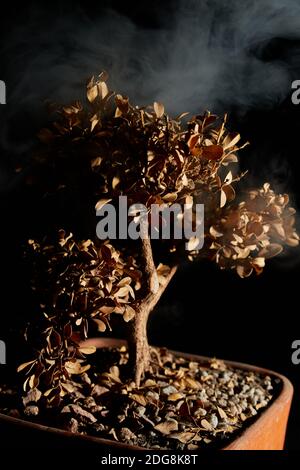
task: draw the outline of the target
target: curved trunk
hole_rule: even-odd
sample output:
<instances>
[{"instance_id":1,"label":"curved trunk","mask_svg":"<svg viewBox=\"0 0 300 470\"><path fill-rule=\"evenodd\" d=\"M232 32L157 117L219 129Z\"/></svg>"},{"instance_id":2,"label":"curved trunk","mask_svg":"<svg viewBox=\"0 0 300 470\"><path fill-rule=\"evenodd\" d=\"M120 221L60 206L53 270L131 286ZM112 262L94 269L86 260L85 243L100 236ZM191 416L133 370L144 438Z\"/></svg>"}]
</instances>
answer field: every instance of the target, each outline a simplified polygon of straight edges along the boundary
<instances>
[{"instance_id":1,"label":"curved trunk","mask_svg":"<svg viewBox=\"0 0 300 470\"><path fill-rule=\"evenodd\" d=\"M130 332L128 344L129 352L129 374L133 376L135 383L139 388L141 380L149 368L151 358L147 335L147 326L149 315L157 303L176 271L177 267L170 268L169 272L160 285L153 257L151 242L147 230L146 220L143 219L140 226L141 230L142 254L146 278L146 292L144 297L136 303L135 308L136 313L134 318L129 324Z\"/></svg>"},{"instance_id":2,"label":"curved trunk","mask_svg":"<svg viewBox=\"0 0 300 470\"><path fill-rule=\"evenodd\" d=\"M171 268L169 273L164 279L163 284L158 284L158 289L154 292L149 292L141 301L136 304L136 314L133 320L130 322L129 327L131 328L128 345L129 351L129 373L132 374L135 382L139 388L141 380L144 377L145 373L149 368L151 358L150 355L150 351L147 334L147 326L149 315L159 300L164 291L171 280L177 269L176 265L175 267Z\"/></svg>"}]
</instances>

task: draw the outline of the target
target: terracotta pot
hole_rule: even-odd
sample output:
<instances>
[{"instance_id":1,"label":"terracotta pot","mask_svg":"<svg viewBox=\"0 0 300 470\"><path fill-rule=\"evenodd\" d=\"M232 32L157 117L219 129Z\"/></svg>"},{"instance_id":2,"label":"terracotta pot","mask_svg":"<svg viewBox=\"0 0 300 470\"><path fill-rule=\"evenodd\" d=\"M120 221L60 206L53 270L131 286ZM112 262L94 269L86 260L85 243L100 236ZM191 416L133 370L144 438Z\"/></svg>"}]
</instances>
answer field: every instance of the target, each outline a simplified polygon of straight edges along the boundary
<instances>
[{"instance_id":1,"label":"terracotta pot","mask_svg":"<svg viewBox=\"0 0 300 470\"><path fill-rule=\"evenodd\" d=\"M293 386L287 378L272 371L250 365L229 361L224 361L230 366L265 374L281 379L282 387L280 394L259 416L254 422L244 429L242 433L221 450L283 450L287 424L293 393ZM45 426L5 415L0 413L0 423L1 441L9 446L13 442L17 442L19 446L33 447L37 445L48 448L52 446L64 448L76 446L83 448L101 449L101 448L118 450L145 450L144 448L111 441L106 439L83 435ZM86 345L94 345L99 348L125 345L126 341L104 338L106 339L90 339L85 342ZM206 364L210 358L190 354L174 352L175 354Z\"/></svg>"}]
</instances>

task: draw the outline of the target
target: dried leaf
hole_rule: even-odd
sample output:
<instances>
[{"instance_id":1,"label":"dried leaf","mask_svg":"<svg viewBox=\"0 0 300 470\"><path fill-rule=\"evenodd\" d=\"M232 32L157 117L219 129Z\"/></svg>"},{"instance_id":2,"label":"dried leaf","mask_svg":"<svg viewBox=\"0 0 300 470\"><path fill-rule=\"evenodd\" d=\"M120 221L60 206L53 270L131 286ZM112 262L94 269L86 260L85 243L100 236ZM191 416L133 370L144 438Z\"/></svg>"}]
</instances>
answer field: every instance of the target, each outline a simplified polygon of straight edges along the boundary
<instances>
[{"instance_id":1,"label":"dried leaf","mask_svg":"<svg viewBox=\"0 0 300 470\"><path fill-rule=\"evenodd\" d=\"M124 321L127 322L131 321L135 316L136 312L135 311L130 305L126 305L125 308L125 312L123 316Z\"/></svg>"},{"instance_id":2,"label":"dried leaf","mask_svg":"<svg viewBox=\"0 0 300 470\"><path fill-rule=\"evenodd\" d=\"M67 361L65 364L65 367L68 373L72 375L72 374L77 375L81 374L86 371L90 368L90 365L82 366L78 360L74 361L76 362Z\"/></svg>"},{"instance_id":3,"label":"dried leaf","mask_svg":"<svg viewBox=\"0 0 300 470\"><path fill-rule=\"evenodd\" d=\"M224 166L228 166L229 164L238 162L238 157L234 154L230 154L226 156L225 156L223 160L222 161L222 165Z\"/></svg>"},{"instance_id":4,"label":"dried leaf","mask_svg":"<svg viewBox=\"0 0 300 470\"><path fill-rule=\"evenodd\" d=\"M38 378L33 374L29 377L29 379L28 384L31 389L32 389L38 386L39 382Z\"/></svg>"},{"instance_id":5,"label":"dried leaf","mask_svg":"<svg viewBox=\"0 0 300 470\"><path fill-rule=\"evenodd\" d=\"M223 187L220 192L220 206L221 208L225 206L227 199L227 197L225 191L224 192Z\"/></svg>"},{"instance_id":6,"label":"dried leaf","mask_svg":"<svg viewBox=\"0 0 300 470\"><path fill-rule=\"evenodd\" d=\"M208 431L212 431L213 429L212 425L205 419L202 419L201 421L201 425L204 429Z\"/></svg>"},{"instance_id":7,"label":"dried leaf","mask_svg":"<svg viewBox=\"0 0 300 470\"><path fill-rule=\"evenodd\" d=\"M110 370L110 374L116 378L119 378L120 374L120 372L118 366L113 366L108 370Z\"/></svg>"},{"instance_id":8,"label":"dried leaf","mask_svg":"<svg viewBox=\"0 0 300 470\"><path fill-rule=\"evenodd\" d=\"M105 82L106 81L100 81L98 84L98 92L101 99L104 99L108 94L109 93L107 85Z\"/></svg>"},{"instance_id":9,"label":"dried leaf","mask_svg":"<svg viewBox=\"0 0 300 470\"><path fill-rule=\"evenodd\" d=\"M98 119L93 119L91 122L91 132L93 132L94 128L95 128L99 121Z\"/></svg>"},{"instance_id":10,"label":"dried leaf","mask_svg":"<svg viewBox=\"0 0 300 470\"><path fill-rule=\"evenodd\" d=\"M96 203L95 208L98 211L107 204L111 201L113 200L111 199L101 199Z\"/></svg>"},{"instance_id":11,"label":"dried leaf","mask_svg":"<svg viewBox=\"0 0 300 470\"><path fill-rule=\"evenodd\" d=\"M190 238L187 244L187 249L188 251L192 251L198 249L200 245L200 241L199 238L195 237L191 237L193 238Z\"/></svg>"},{"instance_id":12,"label":"dried leaf","mask_svg":"<svg viewBox=\"0 0 300 470\"><path fill-rule=\"evenodd\" d=\"M218 412L221 419L227 419L227 415L226 413L222 408L218 407L217 408Z\"/></svg>"},{"instance_id":13,"label":"dried leaf","mask_svg":"<svg viewBox=\"0 0 300 470\"><path fill-rule=\"evenodd\" d=\"M114 175L112 182L112 188L115 190L119 184L121 180L120 179L119 177L115 176Z\"/></svg>"},{"instance_id":14,"label":"dried leaf","mask_svg":"<svg viewBox=\"0 0 300 470\"><path fill-rule=\"evenodd\" d=\"M79 350L82 354L87 355L92 354L96 352L96 347L94 346L83 346L85 347L80 347Z\"/></svg>"},{"instance_id":15,"label":"dried leaf","mask_svg":"<svg viewBox=\"0 0 300 470\"><path fill-rule=\"evenodd\" d=\"M189 377L185 377L185 382L187 386L188 387L194 389L199 389L200 387L200 383Z\"/></svg>"},{"instance_id":16,"label":"dried leaf","mask_svg":"<svg viewBox=\"0 0 300 470\"><path fill-rule=\"evenodd\" d=\"M155 426L154 429L158 430L160 432L165 435L169 435L172 431L177 431L178 429L178 422L175 420L167 420Z\"/></svg>"},{"instance_id":17,"label":"dried leaf","mask_svg":"<svg viewBox=\"0 0 300 470\"><path fill-rule=\"evenodd\" d=\"M209 230L210 234L215 238L222 237L223 235L224 234L220 232L212 226L211 226Z\"/></svg>"},{"instance_id":18,"label":"dried leaf","mask_svg":"<svg viewBox=\"0 0 300 470\"><path fill-rule=\"evenodd\" d=\"M98 95L98 89L97 85L94 85L87 89L87 98L91 103L94 102L94 101Z\"/></svg>"},{"instance_id":19,"label":"dried leaf","mask_svg":"<svg viewBox=\"0 0 300 470\"><path fill-rule=\"evenodd\" d=\"M229 171L224 180L224 183L228 184L232 184L231 183L233 179L233 176L231 171Z\"/></svg>"},{"instance_id":20,"label":"dried leaf","mask_svg":"<svg viewBox=\"0 0 300 470\"><path fill-rule=\"evenodd\" d=\"M99 332L105 332L106 330L106 323L103 321L99 319L93 319L93 321L97 324L97 328Z\"/></svg>"},{"instance_id":21,"label":"dried leaf","mask_svg":"<svg viewBox=\"0 0 300 470\"><path fill-rule=\"evenodd\" d=\"M164 114L164 108L163 104L158 102L154 102L154 110L157 117L157 118L161 118Z\"/></svg>"},{"instance_id":22,"label":"dried leaf","mask_svg":"<svg viewBox=\"0 0 300 470\"><path fill-rule=\"evenodd\" d=\"M163 196L163 201L166 202L174 202L177 198L177 193L175 192L173 193L168 193Z\"/></svg>"},{"instance_id":23,"label":"dried leaf","mask_svg":"<svg viewBox=\"0 0 300 470\"><path fill-rule=\"evenodd\" d=\"M73 393L75 389L73 385L70 383L62 383L61 385L63 389L67 391L69 393Z\"/></svg>"},{"instance_id":24,"label":"dried leaf","mask_svg":"<svg viewBox=\"0 0 300 470\"><path fill-rule=\"evenodd\" d=\"M193 150L198 143L199 143L199 134L192 134L189 139L188 142L188 146L190 150Z\"/></svg>"},{"instance_id":25,"label":"dried leaf","mask_svg":"<svg viewBox=\"0 0 300 470\"><path fill-rule=\"evenodd\" d=\"M180 442L185 444L191 441L196 437L196 433L194 432L181 432L179 433L173 433L168 437L170 438L179 440Z\"/></svg>"},{"instance_id":26,"label":"dried leaf","mask_svg":"<svg viewBox=\"0 0 300 470\"><path fill-rule=\"evenodd\" d=\"M238 274L241 278L249 277L251 274L253 270L252 267L243 265L238 265L236 269Z\"/></svg>"},{"instance_id":27,"label":"dried leaf","mask_svg":"<svg viewBox=\"0 0 300 470\"><path fill-rule=\"evenodd\" d=\"M235 197L235 191L233 187L229 184L224 184L222 187L222 191L224 192L226 196L226 200L227 202L231 202Z\"/></svg>"},{"instance_id":28,"label":"dried leaf","mask_svg":"<svg viewBox=\"0 0 300 470\"><path fill-rule=\"evenodd\" d=\"M128 112L129 108L129 102L128 98L126 98L119 94L118 93L115 97L115 101L117 106L120 111L120 115L125 114Z\"/></svg>"},{"instance_id":29,"label":"dried leaf","mask_svg":"<svg viewBox=\"0 0 300 470\"><path fill-rule=\"evenodd\" d=\"M183 398L184 398L184 394L180 393L172 393L168 395L168 401L177 401Z\"/></svg>"},{"instance_id":30,"label":"dried leaf","mask_svg":"<svg viewBox=\"0 0 300 470\"><path fill-rule=\"evenodd\" d=\"M129 286L124 286L122 287L121 287L116 291L114 295L116 296L114 297L126 297L124 296L128 295L129 290Z\"/></svg>"},{"instance_id":31,"label":"dried leaf","mask_svg":"<svg viewBox=\"0 0 300 470\"><path fill-rule=\"evenodd\" d=\"M26 368L30 365L34 364L36 361L37 360L33 360L28 362L22 363L19 367L18 365L17 372L20 372Z\"/></svg>"},{"instance_id":32,"label":"dried leaf","mask_svg":"<svg viewBox=\"0 0 300 470\"><path fill-rule=\"evenodd\" d=\"M213 161L215 161L220 160L223 154L223 147L219 145L208 145L210 146L205 146L201 148L202 150L202 156L206 159Z\"/></svg>"},{"instance_id":33,"label":"dried leaf","mask_svg":"<svg viewBox=\"0 0 300 470\"><path fill-rule=\"evenodd\" d=\"M147 406L147 402L146 398L142 395L138 394L131 394L130 397L131 398L138 403L143 406Z\"/></svg>"},{"instance_id":34,"label":"dried leaf","mask_svg":"<svg viewBox=\"0 0 300 470\"><path fill-rule=\"evenodd\" d=\"M239 142L240 138L240 134L236 134L231 140L229 139L228 138L229 142L224 144L224 150L226 150L233 147Z\"/></svg>"}]
</instances>

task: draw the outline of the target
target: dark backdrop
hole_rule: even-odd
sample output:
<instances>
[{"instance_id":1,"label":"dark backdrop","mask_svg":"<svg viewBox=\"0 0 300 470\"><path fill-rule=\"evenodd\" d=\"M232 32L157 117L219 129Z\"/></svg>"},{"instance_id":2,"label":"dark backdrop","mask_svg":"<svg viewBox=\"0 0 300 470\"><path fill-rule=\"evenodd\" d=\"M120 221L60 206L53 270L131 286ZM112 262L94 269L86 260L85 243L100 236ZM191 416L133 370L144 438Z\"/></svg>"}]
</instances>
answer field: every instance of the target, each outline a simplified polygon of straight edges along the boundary
<instances>
[{"instance_id":1,"label":"dark backdrop","mask_svg":"<svg viewBox=\"0 0 300 470\"><path fill-rule=\"evenodd\" d=\"M52 3L51 7L30 2L18 7L7 5L1 16L0 79L5 80L7 87L7 105L0 106L1 132L1 171L0 175L1 211L1 323L0 338L8 340L8 359L15 357L19 343L11 342L13 326L22 323L28 313L27 284L21 259L21 243L40 223L41 201L37 201L34 193L25 190L23 174L15 175L13 168L16 161L26 161L33 145L35 132L46 119L42 99L38 92L43 87L48 73L52 98L64 80L64 70L55 76L51 72L51 66L60 60L56 55L55 43L64 43L63 27L58 32L54 18L59 17L62 25L66 22L66 40L63 61L68 62L72 48L79 48L78 44L73 43L68 32L80 35L77 19L73 25L72 19L79 6L83 21L98 22L107 6L134 25L149 32L149 38L173 20L179 2L127 2L103 1L95 3ZM221 272L213 265L204 263L183 266L171 284L150 322L150 338L153 343L179 350L251 363L278 371L288 376L295 386L295 396L286 443L288 449L299 449L300 421L300 367L291 363L291 343L300 337L298 297L300 267L299 248L279 259L269 262L262 276L241 280L234 273ZM286 74L287 79L277 93L268 100L259 91L266 84L258 81L247 93L248 79L253 84L253 69L243 71L245 95L254 96L250 101L235 98L241 95L240 73L234 81L235 66L240 67L230 55L225 62L231 70L231 81L224 83L224 74L213 90L224 87L226 91L208 103L214 103L217 112L229 111L229 126L242 133L243 139L251 141L251 146L242 153L242 168L248 168L251 182L262 183L269 178L278 189L290 192L296 207L300 208L300 168L299 141L300 107L291 103L291 81L300 77L300 38L287 27L270 34L261 42L258 35L246 52L262 64L279 64ZM93 72L91 62L88 70L80 69L81 76L97 74L103 67L101 62ZM222 27L222 17L217 14L211 28ZM262 6L256 13L257 23L264 14ZM42 10L44 15L40 22L32 18ZM278 86L272 80L274 70L270 68L270 87ZM43 55L51 57L52 62L42 62ZM295 21L293 17L283 16L283 21ZM51 36L51 44L39 37ZM200 51L195 60L201 64L202 57ZM260 29L268 28L268 23L261 22ZM118 18L117 23L122 30L122 21ZM108 34L113 38L115 32L111 29ZM267 72L260 80L268 80ZM205 100L198 100L201 106L206 104ZM213 9L219 2L211 2ZM92 62L96 68L97 61L95 57ZM25 97L27 88L32 93ZM228 45L226 50L230 50L230 33ZM48 65L50 70L41 70ZM102 61L107 65L108 58Z\"/></svg>"}]
</instances>

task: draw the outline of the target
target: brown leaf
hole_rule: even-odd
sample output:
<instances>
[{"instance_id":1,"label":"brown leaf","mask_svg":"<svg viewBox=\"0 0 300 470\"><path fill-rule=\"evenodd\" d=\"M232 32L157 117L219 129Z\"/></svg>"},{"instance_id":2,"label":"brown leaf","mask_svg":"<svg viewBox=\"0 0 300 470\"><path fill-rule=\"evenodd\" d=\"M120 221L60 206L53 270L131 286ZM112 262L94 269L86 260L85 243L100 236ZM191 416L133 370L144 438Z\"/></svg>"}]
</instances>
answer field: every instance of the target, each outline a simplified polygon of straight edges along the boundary
<instances>
[{"instance_id":1,"label":"brown leaf","mask_svg":"<svg viewBox=\"0 0 300 470\"><path fill-rule=\"evenodd\" d=\"M125 99L122 95L118 94L115 97L115 101L121 113L121 115L127 113L129 109L129 101L127 97Z\"/></svg>"},{"instance_id":2,"label":"brown leaf","mask_svg":"<svg viewBox=\"0 0 300 470\"><path fill-rule=\"evenodd\" d=\"M28 384L31 389L32 389L38 386L39 382L38 378L33 374L29 377L29 379Z\"/></svg>"},{"instance_id":3,"label":"brown leaf","mask_svg":"<svg viewBox=\"0 0 300 470\"><path fill-rule=\"evenodd\" d=\"M115 176L114 175L112 182L112 188L115 190L119 184L121 180L120 179L119 177Z\"/></svg>"},{"instance_id":4,"label":"brown leaf","mask_svg":"<svg viewBox=\"0 0 300 470\"><path fill-rule=\"evenodd\" d=\"M68 373L72 375L72 374L77 375L81 374L86 371L90 368L90 365L82 366L81 365L78 360L74 362L68 361L65 363L65 367Z\"/></svg>"},{"instance_id":5,"label":"brown leaf","mask_svg":"<svg viewBox=\"0 0 300 470\"><path fill-rule=\"evenodd\" d=\"M190 377L185 377L185 382L187 386L188 387L194 389L198 389L200 388L200 384L199 382L195 380Z\"/></svg>"},{"instance_id":6,"label":"brown leaf","mask_svg":"<svg viewBox=\"0 0 300 470\"><path fill-rule=\"evenodd\" d=\"M166 202L174 202L177 198L177 193L175 192L171 193L168 193L163 196L163 201Z\"/></svg>"},{"instance_id":7,"label":"brown leaf","mask_svg":"<svg viewBox=\"0 0 300 470\"><path fill-rule=\"evenodd\" d=\"M215 238L218 238L223 236L223 233L219 232L214 226L211 226L209 230L210 234Z\"/></svg>"},{"instance_id":8,"label":"brown leaf","mask_svg":"<svg viewBox=\"0 0 300 470\"><path fill-rule=\"evenodd\" d=\"M78 416L82 417L88 421L92 423L95 423L97 420L92 413L89 412L85 410L80 406L77 404L70 404L68 405L63 407L61 411L61 413L72 413L76 415L74 416Z\"/></svg>"},{"instance_id":9,"label":"brown leaf","mask_svg":"<svg viewBox=\"0 0 300 470\"><path fill-rule=\"evenodd\" d=\"M120 376L120 371L118 367L119 366L111 366L109 370L111 375L116 378L119 378Z\"/></svg>"},{"instance_id":10,"label":"brown leaf","mask_svg":"<svg viewBox=\"0 0 300 470\"><path fill-rule=\"evenodd\" d=\"M98 95L98 89L97 85L93 85L87 89L87 98L91 103L94 102L94 101Z\"/></svg>"},{"instance_id":11,"label":"brown leaf","mask_svg":"<svg viewBox=\"0 0 300 470\"><path fill-rule=\"evenodd\" d=\"M119 281L117 285L119 286L117 287L120 287L125 286L130 284L132 279L131 278L130 276L127 276L123 278L122 277L121 281Z\"/></svg>"},{"instance_id":12,"label":"brown leaf","mask_svg":"<svg viewBox=\"0 0 300 470\"><path fill-rule=\"evenodd\" d=\"M143 406L147 406L147 402L146 398L142 395L138 394L131 394L130 397L131 398L138 403Z\"/></svg>"},{"instance_id":13,"label":"brown leaf","mask_svg":"<svg viewBox=\"0 0 300 470\"><path fill-rule=\"evenodd\" d=\"M241 278L249 277L251 274L253 270L251 266L239 265L238 265L236 269L238 274Z\"/></svg>"},{"instance_id":14,"label":"brown leaf","mask_svg":"<svg viewBox=\"0 0 300 470\"><path fill-rule=\"evenodd\" d=\"M217 408L218 412L221 419L227 419L227 415L226 413L222 408L218 407Z\"/></svg>"},{"instance_id":15,"label":"brown leaf","mask_svg":"<svg viewBox=\"0 0 300 470\"><path fill-rule=\"evenodd\" d=\"M111 201L113 200L111 199L107 198L109 199L101 199L96 203L95 208L98 211L99 210Z\"/></svg>"},{"instance_id":16,"label":"brown leaf","mask_svg":"<svg viewBox=\"0 0 300 470\"><path fill-rule=\"evenodd\" d=\"M226 202L226 201L231 202L235 197L235 191L233 187L229 184L224 184L222 187L222 191L225 193L226 197L226 199L225 204Z\"/></svg>"},{"instance_id":17,"label":"brown leaf","mask_svg":"<svg viewBox=\"0 0 300 470\"><path fill-rule=\"evenodd\" d=\"M92 132L98 123L100 121L97 119L93 119L91 122L91 132Z\"/></svg>"},{"instance_id":18,"label":"brown leaf","mask_svg":"<svg viewBox=\"0 0 300 470\"><path fill-rule=\"evenodd\" d=\"M96 352L96 347L94 346L82 346L84 347L80 347L79 350L82 354L87 355L92 354Z\"/></svg>"},{"instance_id":19,"label":"brown leaf","mask_svg":"<svg viewBox=\"0 0 300 470\"><path fill-rule=\"evenodd\" d=\"M115 297L124 297L128 294L129 290L129 286L122 286L124 287L120 287L117 292L116 290L115 294Z\"/></svg>"},{"instance_id":20,"label":"brown leaf","mask_svg":"<svg viewBox=\"0 0 300 470\"><path fill-rule=\"evenodd\" d=\"M201 148L203 157L209 160L214 161L220 160L223 154L223 147L219 145L208 145L210 146L205 146Z\"/></svg>"},{"instance_id":21,"label":"brown leaf","mask_svg":"<svg viewBox=\"0 0 300 470\"><path fill-rule=\"evenodd\" d=\"M126 305L125 308L125 312L123 316L124 321L127 322L131 321L135 316L136 312L135 311L130 305Z\"/></svg>"},{"instance_id":22,"label":"brown leaf","mask_svg":"<svg viewBox=\"0 0 300 470\"><path fill-rule=\"evenodd\" d=\"M193 238L190 238L187 244L187 249L188 251L192 251L198 249L200 242L199 238L195 237L191 237Z\"/></svg>"},{"instance_id":23,"label":"brown leaf","mask_svg":"<svg viewBox=\"0 0 300 470\"><path fill-rule=\"evenodd\" d=\"M61 383L61 387L66 391L69 393L73 393L75 389L73 385L70 383Z\"/></svg>"},{"instance_id":24,"label":"brown leaf","mask_svg":"<svg viewBox=\"0 0 300 470\"><path fill-rule=\"evenodd\" d=\"M115 307L113 306L108 306L110 305L107 306L105 305L100 307L99 311L105 315L107 315L111 314L114 310ZM111 289L108 289L109 293Z\"/></svg>"},{"instance_id":25,"label":"brown leaf","mask_svg":"<svg viewBox=\"0 0 300 470\"><path fill-rule=\"evenodd\" d=\"M227 137L228 141L226 142L224 146L224 150L226 150L233 147L239 142L240 138L240 134L236 134L235 136L233 135L231 140L229 136Z\"/></svg>"},{"instance_id":26,"label":"brown leaf","mask_svg":"<svg viewBox=\"0 0 300 470\"><path fill-rule=\"evenodd\" d=\"M168 401L177 401L183 398L184 398L184 394L180 393L172 393L168 395Z\"/></svg>"},{"instance_id":27,"label":"brown leaf","mask_svg":"<svg viewBox=\"0 0 300 470\"><path fill-rule=\"evenodd\" d=\"M224 183L228 184L232 184L231 183L233 179L233 176L231 171L229 171L224 180Z\"/></svg>"},{"instance_id":28,"label":"brown leaf","mask_svg":"<svg viewBox=\"0 0 300 470\"><path fill-rule=\"evenodd\" d=\"M194 149L194 148L197 144L199 141L199 134L192 134L188 141L188 143L187 143L190 150Z\"/></svg>"},{"instance_id":29,"label":"brown leaf","mask_svg":"<svg viewBox=\"0 0 300 470\"><path fill-rule=\"evenodd\" d=\"M169 435L172 431L177 431L178 429L178 422L175 420L169 420L162 422L155 426L154 428L160 432L165 435Z\"/></svg>"},{"instance_id":30,"label":"brown leaf","mask_svg":"<svg viewBox=\"0 0 300 470\"><path fill-rule=\"evenodd\" d=\"M64 328L64 337L66 338L70 338L72 335L72 327L70 323L67 323Z\"/></svg>"},{"instance_id":31,"label":"brown leaf","mask_svg":"<svg viewBox=\"0 0 300 470\"><path fill-rule=\"evenodd\" d=\"M170 438L179 440L180 442L185 444L189 442L195 438L196 437L196 433L194 432L182 432L178 433L173 433L169 436Z\"/></svg>"},{"instance_id":32,"label":"brown leaf","mask_svg":"<svg viewBox=\"0 0 300 470\"><path fill-rule=\"evenodd\" d=\"M223 166L226 166L230 164L230 163L234 163L238 162L238 157L234 154L230 154L226 156L222 161Z\"/></svg>"},{"instance_id":33,"label":"brown leaf","mask_svg":"<svg viewBox=\"0 0 300 470\"><path fill-rule=\"evenodd\" d=\"M220 194L220 206L221 208L225 206L227 199L226 193L223 189L222 187Z\"/></svg>"},{"instance_id":34,"label":"brown leaf","mask_svg":"<svg viewBox=\"0 0 300 470\"><path fill-rule=\"evenodd\" d=\"M212 431L213 429L212 425L205 419L202 419L201 421L201 425L204 429L208 431Z\"/></svg>"},{"instance_id":35,"label":"brown leaf","mask_svg":"<svg viewBox=\"0 0 300 470\"><path fill-rule=\"evenodd\" d=\"M188 112L184 112L182 113L175 118L176 121L179 121L191 113Z\"/></svg>"},{"instance_id":36,"label":"brown leaf","mask_svg":"<svg viewBox=\"0 0 300 470\"><path fill-rule=\"evenodd\" d=\"M33 360L28 362L22 363L22 364L18 366L17 371L18 372L20 372L26 368L30 365L34 364L36 361L37 360Z\"/></svg>"},{"instance_id":37,"label":"brown leaf","mask_svg":"<svg viewBox=\"0 0 300 470\"><path fill-rule=\"evenodd\" d=\"M99 332L105 332L106 330L106 323L103 321L99 319L93 319L93 321L97 324L97 328Z\"/></svg>"},{"instance_id":38,"label":"brown leaf","mask_svg":"<svg viewBox=\"0 0 300 470\"><path fill-rule=\"evenodd\" d=\"M157 117L157 118L161 118L163 116L164 112L164 105L162 103L158 102L154 102L154 110Z\"/></svg>"},{"instance_id":39,"label":"brown leaf","mask_svg":"<svg viewBox=\"0 0 300 470\"><path fill-rule=\"evenodd\" d=\"M99 96L103 99L108 95L109 91L107 85L104 81L100 81L98 84L98 90Z\"/></svg>"}]
</instances>

